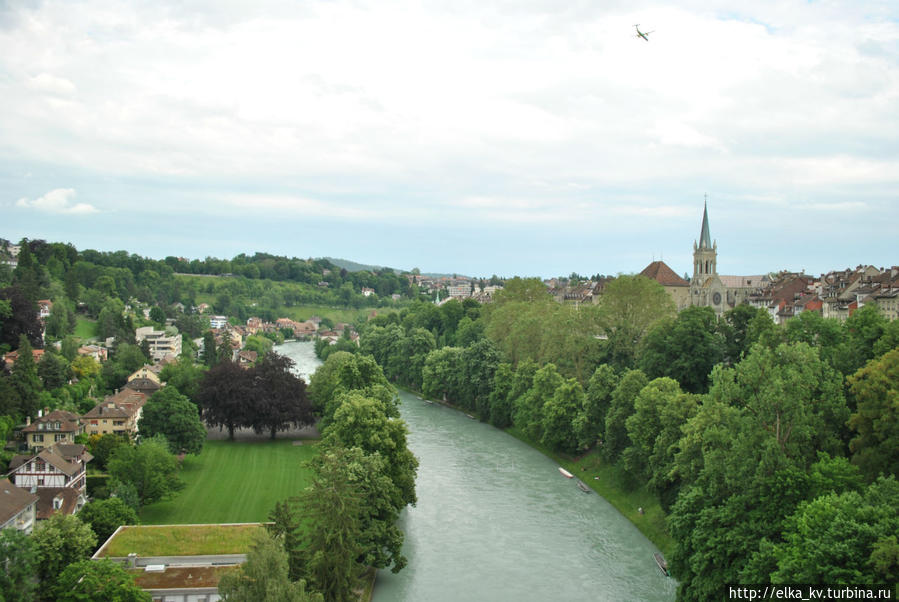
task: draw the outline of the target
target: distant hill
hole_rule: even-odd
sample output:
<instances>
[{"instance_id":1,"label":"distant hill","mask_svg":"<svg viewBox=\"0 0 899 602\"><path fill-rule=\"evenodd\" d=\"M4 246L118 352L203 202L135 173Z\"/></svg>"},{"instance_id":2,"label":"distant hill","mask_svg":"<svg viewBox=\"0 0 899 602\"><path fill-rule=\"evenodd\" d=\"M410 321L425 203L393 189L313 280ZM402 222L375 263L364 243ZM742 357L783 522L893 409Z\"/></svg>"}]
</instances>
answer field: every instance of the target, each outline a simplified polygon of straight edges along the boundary
<instances>
[{"instance_id":1,"label":"distant hill","mask_svg":"<svg viewBox=\"0 0 899 602\"><path fill-rule=\"evenodd\" d=\"M345 269L349 272L367 271L372 272L385 269L391 270L396 273L400 273L406 271L383 266L379 266L362 264L348 260L330 257L324 257L322 258L330 262L337 267Z\"/></svg>"},{"instance_id":2,"label":"distant hill","mask_svg":"<svg viewBox=\"0 0 899 602\"><path fill-rule=\"evenodd\" d=\"M322 257L326 260L330 262L337 267L345 269L349 272L367 271L372 272L378 270L387 269L397 273L408 272L412 270L403 270L389 267L363 264L344 259L329 257ZM430 273L424 272L420 275L433 278L450 277L456 276L465 277L461 274L439 273Z\"/></svg>"}]
</instances>

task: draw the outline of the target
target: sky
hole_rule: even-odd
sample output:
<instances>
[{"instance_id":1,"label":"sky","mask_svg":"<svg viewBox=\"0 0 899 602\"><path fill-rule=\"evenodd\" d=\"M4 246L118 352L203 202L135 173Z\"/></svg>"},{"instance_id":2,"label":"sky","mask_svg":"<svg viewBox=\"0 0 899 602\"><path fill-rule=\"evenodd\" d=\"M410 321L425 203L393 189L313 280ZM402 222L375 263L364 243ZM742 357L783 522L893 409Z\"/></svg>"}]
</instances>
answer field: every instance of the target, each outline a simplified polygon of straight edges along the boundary
<instances>
[{"instance_id":1,"label":"sky","mask_svg":"<svg viewBox=\"0 0 899 602\"><path fill-rule=\"evenodd\" d=\"M302 258L328 256L404 269L486 276L550 276L634 273L661 258L678 274L692 272L692 245L699 237L705 199L721 274L746 275L788 270L814 274L865 264L887 267L899 262L899 2L881 1L687 0L681 2L516 0L443 2L390 0L272 1L0 1L0 237L16 241L25 236L110 252L121 249L149 257L226 258L257 251Z\"/></svg>"}]
</instances>

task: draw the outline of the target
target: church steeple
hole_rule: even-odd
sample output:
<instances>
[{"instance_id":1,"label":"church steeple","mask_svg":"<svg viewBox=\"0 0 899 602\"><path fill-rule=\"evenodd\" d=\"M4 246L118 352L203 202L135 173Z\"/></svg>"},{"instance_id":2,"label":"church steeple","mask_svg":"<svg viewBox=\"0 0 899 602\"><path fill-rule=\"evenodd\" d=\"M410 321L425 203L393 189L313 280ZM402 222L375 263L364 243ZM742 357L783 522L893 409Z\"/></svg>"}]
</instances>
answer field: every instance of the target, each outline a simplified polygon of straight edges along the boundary
<instances>
[{"instance_id":1,"label":"church steeple","mask_svg":"<svg viewBox=\"0 0 899 602\"><path fill-rule=\"evenodd\" d=\"M717 244L712 242L708 223L707 200L706 196L702 221L701 231L699 243L694 242L694 273L693 280L696 284L700 285L710 277L717 274L716 268L717 256Z\"/></svg>"},{"instance_id":2,"label":"church steeple","mask_svg":"<svg viewBox=\"0 0 899 602\"><path fill-rule=\"evenodd\" d=\"M700 249L712 249L712 243L709 230L707 207L707 199L704 204L704 210L701 229L701 233L699 245Z\"/></svg>"}]
</instances>

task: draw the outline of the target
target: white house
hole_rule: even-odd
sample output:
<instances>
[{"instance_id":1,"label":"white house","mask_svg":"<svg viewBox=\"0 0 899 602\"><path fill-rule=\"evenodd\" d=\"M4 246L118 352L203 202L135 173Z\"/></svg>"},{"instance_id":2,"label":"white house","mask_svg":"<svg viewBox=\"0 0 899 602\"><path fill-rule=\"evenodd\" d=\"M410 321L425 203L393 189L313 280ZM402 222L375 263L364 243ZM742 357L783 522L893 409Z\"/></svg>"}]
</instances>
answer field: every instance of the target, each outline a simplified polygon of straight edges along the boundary
<instances>
[{"instance_id":1,"label":"white house","mask_svg":"<svg viewBox=\"0 0 899 602\"><path fill-rule=\"evenodd\" d=\"M94 457L80 444L57 444L34 455L15 455L10 462L8 475L16 487L35 491L38 498L36 506L38 519L44 519L59 511L69 514L75 514L86 504L86 464Z\"/></svg>"},{"instance_id":2,"label":"white house","mask_svg":"<svg viewBox=\"0 0 899 602\"><path fill-rule=\"evenodd\" d=\"M36 518L36 506L38 499L37 495L15 486L10 479L0 479L0 529L14 528L28 534L32 532Z\"/></svg>"}]
</instances>

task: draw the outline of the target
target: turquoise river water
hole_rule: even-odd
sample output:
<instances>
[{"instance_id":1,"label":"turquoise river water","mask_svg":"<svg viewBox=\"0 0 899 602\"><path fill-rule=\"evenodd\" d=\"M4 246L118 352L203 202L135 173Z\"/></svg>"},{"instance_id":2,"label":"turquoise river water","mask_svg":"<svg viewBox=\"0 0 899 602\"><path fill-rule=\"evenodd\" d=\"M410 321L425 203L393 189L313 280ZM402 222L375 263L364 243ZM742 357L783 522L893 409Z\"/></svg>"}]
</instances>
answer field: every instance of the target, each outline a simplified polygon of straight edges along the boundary
<instances>
[{"instance_id":1,"label":"turquoise river water","mask_svg":"<svg viewBox=\"0 0 899 602\"><path fill-rule=\"evenodd\" d=\"M658 550L629 521L599 495L580 492L573 480L562 476L553 460L500 430L468 418L465 414L401 391L401 413L409 428L409 446L420 462L416 484L418 504L405 510L400 522L405 535L404 553L410 562L399 574L379 570L373 597L373 602L555 601L600 600L666 601L675 599L676 582L659 572L652 555ZM289 343L276 350L295 359L299 373L312 373L318 363L308 343Z\"/></svg>"}]
</instances>

